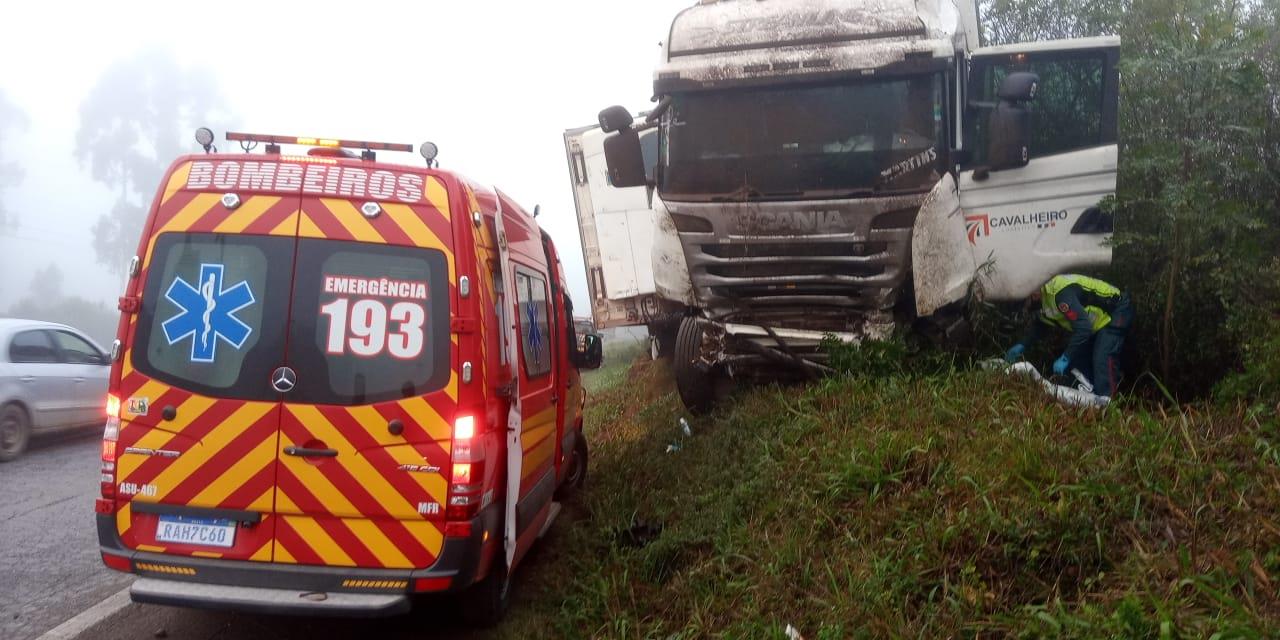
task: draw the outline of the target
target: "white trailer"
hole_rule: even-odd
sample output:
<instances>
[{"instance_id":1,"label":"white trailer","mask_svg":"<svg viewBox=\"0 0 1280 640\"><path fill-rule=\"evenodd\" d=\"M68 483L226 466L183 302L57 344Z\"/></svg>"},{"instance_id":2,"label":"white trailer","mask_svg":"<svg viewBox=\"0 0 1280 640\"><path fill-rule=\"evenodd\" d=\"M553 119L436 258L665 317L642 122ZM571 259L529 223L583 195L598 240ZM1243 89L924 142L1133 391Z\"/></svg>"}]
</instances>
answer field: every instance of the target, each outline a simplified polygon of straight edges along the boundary
<instances>
[{"instance_id":1,"label":"white trailer","mask_svg":"<svg viewBox=\"0 0 1280 640\"><path fill-rule=\"evenodd\" d=\"M917 326L948 337L964 333L965 304L976 287L991 301L1021 300L1055 274L1108 266L1111 219L1099 203L1116 189L1119 37L981 47L975 0L701 0L674 18L653 80L658 107L640 124L621 106L600 113L611 183L654 189L654 288L660 297L689 310L680 325L673 364L681 397L690 408L706 408L717 396L723 378L810 376L823 369L822 338L833 335L848 340L882 336L897 326ZM661 152L654 161L641 156L639 136L657 130Z\"/></svg>"},{"instance_id":2,"label":"white trailer","mask_svg":"<svg viewBox=\"0 0 1280 640\"><path fill-rule=\"evenodd\" d=\"M574 196L591 301L591 312L597 330L634 326L647 326L654 337L668 336L668 346L683 306L665 300L659 295L655 283L652 253L655 223L650 190L645 187L616 188L610 182L602 145L606 135L597 124L568 130L564 134L566 153ZM641 142L651 157L657 140L657 131L643 134Z\"/></svg>"}]
</instances>

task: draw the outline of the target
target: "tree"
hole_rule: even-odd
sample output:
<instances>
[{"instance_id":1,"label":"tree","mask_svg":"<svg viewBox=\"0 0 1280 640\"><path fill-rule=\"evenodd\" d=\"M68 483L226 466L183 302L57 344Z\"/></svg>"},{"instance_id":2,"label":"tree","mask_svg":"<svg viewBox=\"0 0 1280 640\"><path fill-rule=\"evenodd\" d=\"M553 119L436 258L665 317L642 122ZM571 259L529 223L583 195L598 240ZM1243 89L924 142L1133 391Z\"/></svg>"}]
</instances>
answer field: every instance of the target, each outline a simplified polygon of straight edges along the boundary
<instances>
[{"instance_id":1,"label":"tree","mask_svg":"<svg viewBox=\"0 0 1280 640\"><path fill-rule=\"evenodd\" d=\"M1132 4L1132 0L978 0L985 44L992 45L1118 34L1120 19Z\"/></svg>"},{"instance_id":2,"label":"tree","mask_svg":"<svg viewBox=\"0 0 1280 640\"><path fill-rule=\"evenodd\" d=\"M25 129L27 121L23 112L0 91L0 153L5 152L5 143L9 141L12 134ZM20 183L23 173L19 165L15 162L6 160L4 156L0 155L0 231L11 225L3 200L4 190Z\"/></svg>"},{"instance_id":3,"label":"tree","mask_svg":"<svg viewBox=\"0 0 1280 640\"><path fill-rule=\"evenodd\" d=\"M27 295L17 302L2 315L12 317L61 323L78 328L94 339L101 345L108 345L114 338L119 318L118 311L103 302L93 302L77 296L66 296L63 291L64 274L56 264L51 263L45 267L37 270L33 276Z\"/></svg>"},{"instance_id":4,"label":"tree","mask_svg":"<svg viewBox=\"0 0 1280 640\"><path fill-rule=\"evenodd\" d=\"M110 212L101 216L93 228L97 260L115 273L121 273L134 252L152 195L172 158L191 150L190 136L196 127L213 124L224 117L222 100L213 77L207 70L181 68L169 52L152 48L115 63L105 71L82 104L80 112L81 120L76 139L76 156L96 180L114 189L119 196Z\"/></svg>"},{"instance_id":5,"label":"tree","mask_svg":"<svg viewBox=\"0 0 1280 640\"><path fill-rule=\"evenodd\" d=\"M985 30L994 43L1115 33L1122 36L1121 157L1118 191L1112 206L1116 218L1114 282L1132 292L1140 319L1134 341L1143 367L1158 373L1174 391L1192 395L1208 391L1225 375L1245 369L1262 369L1256 355L1270 352L1254 345L1274 344L1280 320L1280 35L1277 31L1279 0L983 0Z\"/></svg>"}]
</instances>

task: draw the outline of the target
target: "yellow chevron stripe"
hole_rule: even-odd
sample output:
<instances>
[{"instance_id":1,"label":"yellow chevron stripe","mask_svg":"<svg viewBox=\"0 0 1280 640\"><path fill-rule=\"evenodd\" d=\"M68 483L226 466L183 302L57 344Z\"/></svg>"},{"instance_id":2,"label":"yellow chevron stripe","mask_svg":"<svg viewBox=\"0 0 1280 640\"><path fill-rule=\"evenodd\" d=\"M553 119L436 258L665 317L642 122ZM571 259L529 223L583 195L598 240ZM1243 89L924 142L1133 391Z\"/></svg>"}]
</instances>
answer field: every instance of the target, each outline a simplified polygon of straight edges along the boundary
<instances>
[{"instance_id":1,"label":"yellow chevron stripe","mask_svg":"<svg viewBox=\"0 0 1280 640\"><path fill-rule=\"evenodd\" d=\"M216 480L208 485L187 504L194 506L206 506L213 507L223 504L227 498L250 478L276 460L277 435L273 432L252 450L219 476ZM269 491L246 508L251 511L265 511L272 508Z\"/></svg>"},{"instance_id":2,"label":"yellow chevron stripe","mask_svg":"<svg viewBox=\"0 0 1280 640\"><path fill-rule=\"evenodd\" d=\"M447 189L441 180L433 177L427 180L425 192L425 196L428 202L440 212L447 221L452 219Z\"/></svg>"},{"instance_id":3,"label":"yellow chevron stripe","mask_svg":"<svg viewBox=\"0 0 1280 640\"><path fill-rule=\"evenodd\" d=\"M193 200L163 226L158 232L153 235L153 239L163 233L173 231L181 231L189 228L215 206L220 203L220 195L208 193L202 193L195 196Z\"/></svg>"},{"instance_id":4,"label":"yellow chevron stripe","mask_svg":"<svg viewBox=\"0 0 1280 640\"><path fill-rule=\"evenodd\" d=\"M443 474L447 472L442 470L442 474L422 473L405 473L410 477L430 495L432 499L441 504L445 504L447 499L447 482ZM411 445L386 447L385 451L400 465L423 465L423 456Z\"/></svg>"},{"instance_id":5,"label":"yellow chevron stripe","mask_svg":"<svg viewBox=\"0 0 1280 640\"><path fill-rule=\"evenodd\" d=\"M280 462L332 513L343 514L355 514L360 513L343 493L336 488L318 468L297 459L280 455ZM283 489L278 489L276 493L276 512L282 514L302 514L303 512ZM290 444L283 436L280 443L281 451Z\"/></svg>"},{"instance_id":6,"label":"yellow chevron stripe","mask_svg":"<svg viewBox=\"0 0 1280 640\"><path fill-rule=\"evenodd\" d=\"M458 375L456 369L451 369L450 374L450 379L444 390L446 394L453 402L457 403L458 385Z\"/></svg>"},{"instance_id":7,"label":"yellow chevron stripe","mask_svg":"<svg viewBox=\"0 0 1280 640\"><path fill-rule=\"evenodd\" d=\"M283 199L275 196L255 196L249 198L225 220L214 229L214 233L240 233L269 209L279 203Z\"/></svg>"},{"instance_id":8,"label":"yellow chevron stripe","mask_svg":"<svg viewBox=\"0 0 1280 640\"><path fill-rule=\"evenodd\" d=\"M453 253L442 241L421 219L416 211L407 205L391 204L384 204L384 210L392 221L419 247L438 249L445 254L448 267L450 283L456 282L455 262Z\"/></svg>"},{"instance_id":9,"label":"yellow chevron stripe","mask_svg":"<svg viewBox=\"0 0 1280 640\"><path fill-rule=\"evenodd\" d=\"M301 214L298 226L298 236L306 238L325 238L325 235L305 211L300 211Z\"/></svg>"},{"instance_id":10,"label":"yellow chevron stripe","mask_svg":"<svg viewBox=\"0 0 1280 640\"><path fill-rule=\"evenodd\" d=\"M268 235L277 236L293 236L298 229L301 216L301 210L295 212L270 231Z\"/></svg>"},{"instance_id":11,"label":"yellow chevron stripe","mask_svg":"<svg viewBox=\"0 0 1280 640\"><path fill-rule=\"evenodd\" d=\"M126 535L129 531L131 527L131 503L125 503L117 510L116 517L117 533L122 536Z\"/></svg>"},{"instance_id":12,"label":"yellow chevron stripe","mask_svg":"<svg viewBox=\"0 0 1280 640\"><path fill-rule=\"evenodd\" d=\"M284 545L277 541L273 542L273 554L272 561L280 563L291 564L297 564L296 558L288 551Z\"/></svg>"},{"instance_id":13,"label":"yellow chevron stripe","mask_svg":"<svg viewBox=\"0 0 1280 640\"><path fill-rule=\"evenodd\" d=\"M398 402L399 406L408 413L411 418L425 429L432 438L438 441L450 441L452 437L452 425L446 420L425 400L420 397L415 397Z\"/></svg>"},{"instance_id":14,"label":"yellow chevron stripe","mask_svg":"<svg viewBox=\"0 0 1280 640\"><path fill-rule=\"evenodd\" d=\"M386 203L383 207L389 218L407 234L418 247L438 249L449 254L449 249L442 241L422 220L414 209L408 205Z\"/></svg>"},{"instance_id":15,"label":"yellow chevron stripe","mask_svg":"<svg viewBox=\"0 0 1280 640\"><path fill-rule=\"evenodd\" d=\"M218 400L204 396L191 396L177 408L177 417L172 421L164 423L161 429L180 433L185 432L192 424L213 407ZM267 403L256 403L261 406L270 407ZM159 394L149 397L153 399L159 398ZM155 410L154 406L150 409Z\"/></svg>"},{"instance_id":16,"label":"yellow chevron stripe","mask_svg":"<svg viewBox=\"0 0 1280 640\"><path fill-rule=\"evenodd\" d=\"M191 168L191 163L186 163L174 171L170 179L165 188L161 203L162 206L168 202L175 194L186 186Z\"/></svg>"},{"instance_id":17,"label":"yellow chevron stripe","mask_svg":"<svg viewBox=\"0 0 1280 640\"><path fill-rule=\"evenodd\" d=\"M311 518L303 516L285 516L284 520L298 532L299 536L321 559L324 564L331 566L352 566L356 564L348 554L330 537L328 533Z\"/></svg>"},{"instance_id":18,"label":"yellow chevron stripe","mask_svg":"<svg viewBox=\"0 0 1280 640\"><path fill-rule=\"evenodd\" d=\"M236 411L223 423L176 459L151 482L158 490L156 501L162 501L184 480L194 474L235 438L270 411L274 406L267 403L247 403ZM235 476L242 484L248 476Z\"/></svg>"},{"instance_id":19,"label":"yellow chevron stripe","mask_svg":"<svg viewBox=\"0 0 1280 640\"><path fill-rule=\"evenodd\" d=\"M345 519L341 522L371 551L381 565L388 568L412 568L412 564L409 560L397 547L373 522L367 519Z\"/></svg>"},{"instance_id":20,"label":"yellow chevron stripe","mask_svg":"<svg viewBox=\"0 0 1280 640\"><path fill-rule=\"evenodd\" d=\"M274 543L272 540L267 540L259 549L249 556L248 561L265 562L272 560L272 550Z\"/></svg>"},{"instance_id":21,"label":"yellow chevron stripe","mask_svg":"<svg viewBox=\"0 0 1280 640\"><path fill-rule=\"evenodd\" d=\"M351 455L343 461L343 466L382 507L394 517L416 518L420 517L415 506L390 484L382 474L362 455ZM327 443L332 448L342 451L355 451L356 447L349 442L343 433L325 418L318 410L311 406L298 406L286 405L289 411L318 439Z\"/></svg>"},{"instance_id":22,"label":"yellow chevron stripe","mask_svg":"<svg viewBox=\"0 0 1280 640\"><path fill-rule=\"evenodd\" d=\"M419 541L433 556L438 555L442 547L444 541L444 537L441 531L436 525L429 521L421 520L415 521L402 521L401 525L405 527L413 537Z\"/></svg>"},{"instance_id":23,"label":"yellow chevron stripe","mask_svg":"<svg viewBox=\"0 0 1280 640\"><path fill-rule=\"evenodd\" d=\"M188 427L214 404L215 400L199 396L192 396L180 406L178 415L174 421L166 423L164 427L144 427L147 431L134 445L141 448L162 449L171 444L178 436L180 432ZM118 457L117 478L119 482L129 480L132 475L149 456L121 452ZM146 397L153 400L159 398L169 387L148 380L134 397Z\"/></svg>"},{"instance_id":24,"label":"yellow chevron stripe","mask_svg":"<svg viewBox=\"0 0 1280 640\"><path fill-rule=\"evenodd\" d=\"M384 239L363 216L349 200L321 198L320 202L330 211L341 225L352 235L355 240L363 242L384 243Z\"/></svg>"}]
</instances>

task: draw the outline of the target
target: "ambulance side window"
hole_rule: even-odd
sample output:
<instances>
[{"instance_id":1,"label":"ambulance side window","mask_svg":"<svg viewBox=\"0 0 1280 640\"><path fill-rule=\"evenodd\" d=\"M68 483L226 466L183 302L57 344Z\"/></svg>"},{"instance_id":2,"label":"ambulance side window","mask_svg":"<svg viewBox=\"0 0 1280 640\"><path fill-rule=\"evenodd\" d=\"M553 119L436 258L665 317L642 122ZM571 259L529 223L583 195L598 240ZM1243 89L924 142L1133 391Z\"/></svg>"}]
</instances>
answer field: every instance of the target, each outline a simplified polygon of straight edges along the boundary
<instances>
[{"instance_id":1,"label":"ambulance side window","mask_svg":"<svg viewBox=\"0 0 1280 640\"><path fill-rule=\"evenodd\" d=\"M551 370L550 327L545 280L541 276L519 269L516 275L517 299L519 307L519 322L526 374L531 378L548 374Z\"/></svg>"}]
</instances>

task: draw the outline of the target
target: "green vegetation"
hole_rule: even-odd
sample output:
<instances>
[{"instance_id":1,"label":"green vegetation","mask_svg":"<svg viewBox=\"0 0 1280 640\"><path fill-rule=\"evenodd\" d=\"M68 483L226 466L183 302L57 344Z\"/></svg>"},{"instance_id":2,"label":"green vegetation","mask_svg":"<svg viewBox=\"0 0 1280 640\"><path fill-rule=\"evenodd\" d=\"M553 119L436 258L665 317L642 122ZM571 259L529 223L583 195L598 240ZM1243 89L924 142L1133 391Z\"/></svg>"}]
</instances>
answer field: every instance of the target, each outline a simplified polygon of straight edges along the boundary
<instances>
[{"instance_id":1,"label":"green vegetation","mask_svg":"<svg viewBox=\"0 0 1280 640\"><path fill-rule=\"evenodd\" d=\"M1280 338L1280 35L1280 3L1275 0L981 0L983 20L990 43L1117 34L1123 37L1120 128L1121 156L1118 193L1111 205L1116 220L1115 265L1105 277L1133 294L1139 324L1132 340L1138 369L1153 372L1180 400L1249 386L1259 371L1276 363L1274 346ZM1219 382L1238 373L1250 378L1239 382ZM1273 390L1269 403L1280 402Z\"/></svg>"},{"instance_id":2,"label":"green vegetation","mask_svg":"<svg viewBox=\"0 0 1280 640\"><path fill-rule=\"evenodd\" d=\"M588 487L522 575L515 608L499 637L704 638L782 638L789 623L810 639L876 637L1269 638L1280 625L1280 422L1274 409L1189 408L1179 412L1131 405L1100 413L1083 413L1049 403L1038 389L996 373L954 370L831 378L809 387L765 388L741 394L722 413L692 422L693 435L683 438L677 422L683 415L664 364L639 359L625 376L602 370L608 384L596 384L587 420L592 456ZM664 453L671 442L683 440L680 452Z\"/></svg>"}]
</instances>

